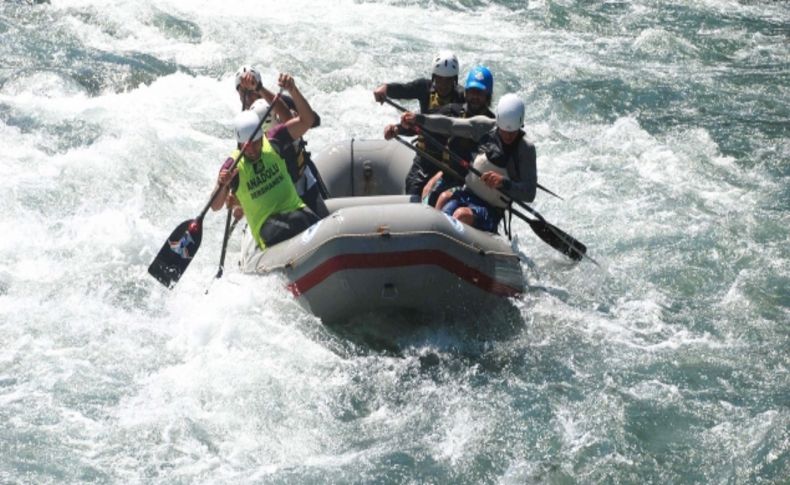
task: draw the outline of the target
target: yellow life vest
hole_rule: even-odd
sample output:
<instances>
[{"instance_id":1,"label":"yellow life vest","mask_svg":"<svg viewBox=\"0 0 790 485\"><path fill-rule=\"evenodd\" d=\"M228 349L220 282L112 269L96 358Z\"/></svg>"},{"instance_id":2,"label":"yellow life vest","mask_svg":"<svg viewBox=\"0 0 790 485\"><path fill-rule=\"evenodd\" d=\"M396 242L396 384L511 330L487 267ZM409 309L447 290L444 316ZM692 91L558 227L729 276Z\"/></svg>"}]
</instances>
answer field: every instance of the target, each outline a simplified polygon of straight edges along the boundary
<instances>
[{"instance_id":1,"label":"yellow life vest","mask_svg":"<svg viewBox=\"0 0 790 485\"><path fill-rule=\"evenodd\" d=\"M432 89L429 96L428 111L426 112L430 113L445 105L449 104L454 101L455 87L448 96L443 97L439 95L439 93ZM445 162L449 161L449 155L446 151L426 142L423 136L418 135L416 145L420 149L427 152L433 156L444 160Z\"/></svg>"},{"instance_id":2,"label":"yellow life vest","mask_svg":"<svg viewBox=\"0 0 790 485\"><path fill-rule=\"evenodd\" d=\"M291 180L284 160L273 148L264 135L261 156L258 161L251 161L242 156L238 164L239 172L239 185L235 194L242 206L253 236L261 249L265 249L265 244L260 235L260 229L268 218L273 214L286 213L303 208L305 205L298 195L295 186ZM234 159L240 153L237 149L233 154Z\"/></svg>"}]
</instances>

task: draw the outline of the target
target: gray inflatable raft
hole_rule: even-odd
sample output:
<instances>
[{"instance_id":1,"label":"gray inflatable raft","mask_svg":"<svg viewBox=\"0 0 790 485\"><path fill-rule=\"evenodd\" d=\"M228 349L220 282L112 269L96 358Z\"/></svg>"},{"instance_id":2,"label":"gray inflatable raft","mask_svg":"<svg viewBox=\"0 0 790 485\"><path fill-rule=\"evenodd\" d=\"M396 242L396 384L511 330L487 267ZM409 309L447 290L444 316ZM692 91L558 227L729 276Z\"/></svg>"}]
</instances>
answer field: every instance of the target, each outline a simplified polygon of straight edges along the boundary
<instances>
[{"instance_id":1,"label":"gray inflatable raft","mask_svg":"<svg viewBox=\"0 0 790 485\"><path fill-rule=\"evenodd\" d=\"M331 196L326 202L331 214L301 234L261 252L247 231L243 245L241 268L246 273L283 272L287 280L287 286L303 307L327 322L343 321L363 314L414 311L424 314L461 314L473 316L522 293L524 284L519 257L508 242L499 236L477 230L402 194L405 176L412 162L412 151L394 142L354 139L333 144L313 156L314 160Z\"/></svg>"}]
</instances>

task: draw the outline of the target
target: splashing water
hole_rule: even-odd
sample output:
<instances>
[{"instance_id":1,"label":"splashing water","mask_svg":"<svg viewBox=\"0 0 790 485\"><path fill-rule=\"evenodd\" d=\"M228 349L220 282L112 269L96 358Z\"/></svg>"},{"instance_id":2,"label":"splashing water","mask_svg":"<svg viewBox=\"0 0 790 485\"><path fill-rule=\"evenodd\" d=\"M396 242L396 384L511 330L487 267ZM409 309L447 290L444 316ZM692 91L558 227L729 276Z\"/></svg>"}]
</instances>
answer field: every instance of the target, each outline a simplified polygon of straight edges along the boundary
<instances>
[{"instance_id":1,"label":"splashing water","mask_svg":"<svg viewBox=\"0 0 790 485\"><path fill-rule=\"evenodd\" d=\"M30 2L16 0L0 4L0 204L0 474L2 483L372 483L679 483L780 483L790 475L789 234L790 12L781 2L696 1L692 2L438 1L227 2L58 0ZM239 108L231 77L240 64L255 64L271 87L279 71L292 72L323 122L307 136L313 151L345 137L379 138L398 113L373 103L372 89L383 81L407 81L427 75L429 59L442 47L455 50L465 71L481 62L494 71L495 98L512 91L527 100L527 136L537 144L540 182L564 196L564 202L540 194L534 205L547 219L584 242L606 269L571 264L515 223L530 291L515 303L519 315L491 314L486 321L373 320L331 329L298 307L276 276L252 277L233 271L240 241L233 239L225 277L203 295L216 270L224 217L208 214L201 251L175 290L167 292L144 271L168 233L207 202L219 165L232 147L231 120Z\"/></svg>"}]
</instances>

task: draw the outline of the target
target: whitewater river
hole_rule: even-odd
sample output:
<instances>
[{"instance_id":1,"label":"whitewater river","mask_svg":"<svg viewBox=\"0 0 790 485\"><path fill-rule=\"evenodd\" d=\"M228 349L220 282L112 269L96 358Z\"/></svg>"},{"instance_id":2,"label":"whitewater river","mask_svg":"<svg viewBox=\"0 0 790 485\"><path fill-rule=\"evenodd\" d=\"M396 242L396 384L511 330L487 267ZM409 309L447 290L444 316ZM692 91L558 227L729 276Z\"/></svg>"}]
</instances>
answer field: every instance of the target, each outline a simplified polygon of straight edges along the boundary
<instances>
[{"instance_id":1,"label":"whitewater river","mask_svg":"<svg viewBox=\"0 0 790 485\"><path fill-rule=\"evenodd\" d=\"M40 2L5 0L0 9L0 484L125 483L504 483L788 483L790 472L790 10L785 2L720 0L546 1L444 0L331 1L59 0ZM231 123L239 108L232 75L245 62L259 67L269 87L281 70L292 73L324 123L306 136L314 153L336 139L377 138L398 113L373 101L372 91L379 82L411 80L428 74L432 56L443 47L457 52L463 73L479 62L489 66L495 75L495 98L512 91L527 101L527 135L537 146L540 183L564 196L564 202L540 192L533 206L550 221L586 244L601 266L571 263L514 219L529 291L514 303L518 316L495 314L478 321L370 320L352 329L328 328L297 305L278 276L254 277L238 274L239 234L231 241L226 276L203 295L217 268L224 215L209 213L200 252L174 291L167 291L145 271L171 230L200 211L212 190L218 168L234 145Z\"/></svg>"}]
</instances>

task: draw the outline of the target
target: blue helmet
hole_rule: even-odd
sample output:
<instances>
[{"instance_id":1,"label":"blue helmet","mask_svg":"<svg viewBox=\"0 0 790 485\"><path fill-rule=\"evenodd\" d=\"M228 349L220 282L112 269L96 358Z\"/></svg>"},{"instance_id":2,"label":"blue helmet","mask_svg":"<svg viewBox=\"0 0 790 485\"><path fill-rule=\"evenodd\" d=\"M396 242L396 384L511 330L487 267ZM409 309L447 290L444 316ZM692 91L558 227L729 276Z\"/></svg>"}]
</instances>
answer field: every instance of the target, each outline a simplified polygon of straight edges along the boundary
<instances>
[{"instance_id":1,"label":"blue helmet","mask_svg":"<svg viewBox=\"0 0 790 485\"><path fill-rule=\"evenodd\" d=\"M493 87L493 75L487 67L483 66L475 66L467 75L464 89L478 89L484 91L488 96L492 95Z\"/></svg>"}]
</instances>

